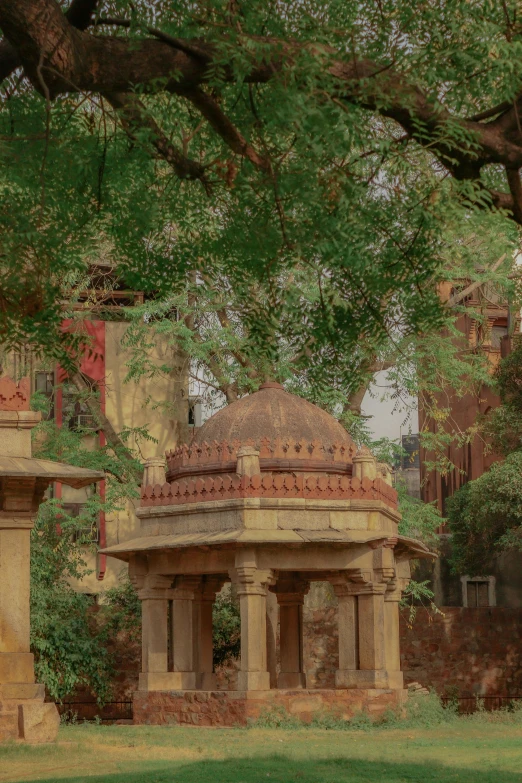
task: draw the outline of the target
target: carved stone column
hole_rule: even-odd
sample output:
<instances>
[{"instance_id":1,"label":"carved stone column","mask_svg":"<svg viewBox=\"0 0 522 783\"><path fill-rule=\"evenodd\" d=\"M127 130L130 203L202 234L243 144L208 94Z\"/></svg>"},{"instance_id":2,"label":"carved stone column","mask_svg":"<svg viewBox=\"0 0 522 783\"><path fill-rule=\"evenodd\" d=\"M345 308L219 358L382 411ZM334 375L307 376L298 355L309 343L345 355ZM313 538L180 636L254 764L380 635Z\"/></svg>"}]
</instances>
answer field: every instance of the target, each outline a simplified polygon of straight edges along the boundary
<instances>
[{"instance_id":1,"label":"carved stone column","mask_svg":"<svg viewBox=\"0 0 522 783\"><path fill-rule=\"evenodd\" d=\"M378 685L377 682L386 680L385 671L385 645L384 622L384 595L386 588L386 584L373 582L364 586L364 592L358 593L359 662L360 670L367 672L369 677L375 680L373 687L388 687L385 685Z\"/></svg>"},{"instance_id":2,"label":"carved stone column","mask_svg":"<svg viewBox=\"0 0 522 783\"><path fill-rule=\"evenodd\" d=\"M338 600L338 623L339 645L339 668L336 673L336 684L340 687L347 687L344 683L359 666L358 637L358 615L357 596L354 592L355 585L347 581L346 576L330 580Z\"/></svg>"},{"instance_id":3,"label":"carved stone column","mask_svg":"<svg viewBox=\"0 0 522 783\"><path fill-rule=\"evenodd\" d=\"M148 575L144 579L138 595L142 603L142 672L139 677L139 690L163 690L171 687L170 676L168 669L168 605L172 578L158 575Z\"/></svg>"},{"instance_id":4,"label":"carved stone column","mask_svg":"<svg viewBox=\"0 0 522 783\"><path fill-rule=\"evenodd\" d=\"M249 446L243 445L238 449L237 456L237 465L236 470L239 475L251 476L260 474L259 450Z\"/></svg>"},{"instance_id":5,"label":"carved stone column","mask_svg":"<svg viewBox=\"0 0 522 783\"><path fill-rule=\"evenodd\" d=\"M0 514L0 683L34 683L33 656L30 652L30 538L33 521L31 517L32 500L35 484L35 478L4 478L1 483L3 501Z\"/></svg>"},{"instance_id":6,"label":"carved stone column","mask_svg":"<svg viewBox=\"0 0 522 783\"><path fill-rule=\"evenodd\" d=\"M175 688L191 690L196 688L196 677L194 653L195 643L194 607L196 596L201 584L201 576L183 576L176 578L174 588L172 592L172 642L173 680Z\"/></svg>"},{"instance_id":7,"label":"carved stone column","mask_svg":"<svg viewBox=\"0 0 522 783\"><path fill-rule=\"evenodd\" d=\"M154 486L158 484L162 485L166 482L165 461L165 457L152 457L145 460L142 484L143 487L150 485Z\"/></svg>"},{"instance_id":8,"label":"carved stone column","mask_svg":"<svg viewBox=\"0 0 522 783\"><path fill-rule=\"evenodd\" d=\"M353 458L353 476L358 478L362 481L364 478L368 478L373 481L377 476L377 466L375 457L372 453L366 446L361 446Z\"/></svg>"},{"instance_id":9,"label":"carved stone column","mask_svg":"<svg viewBox=\"0 0 522 783\"><path fill-rule=\"evenodd\" d=\"M280 665L281 669L277 681L277 688L283 688L294 689L306 687L306 679L303 667L303 623L302 612L305 594L309 591L309 584L296 578L283 578L271 589L276 595L279 607L280 647Z\"/></svg>"},{"instance_id":10,"label":"carved stone column","mask_svg":"<svg viewBox=\"0 0 522 783\"><path fill-rule=\"evenodd\" d=\"M235 584L240 601L241 623L241 667L238 677L238 690L270 690L270 675L267 669L266 601L268 585L274 581L273 571L261 571L245 557L243 558L244 565L237 566L230 575Z\"/></svg>"},{"instance_id":11,"label":"carved stone column","mask_svg":"<svg viewBox=\"0 0 522 783\"><path fill-rule=\"evenodd\" d=\"M378 581L385 585L384 602L383 606L385 649L385 667L388 677L389 687L403 689L403 675L401 671L400 656L399 603L401 599L402 589L408 582L399 576L394 555L394 550L397 543L397 537L389 537L383 545L378 547L374 552L374 574L378 577Z\"/></svg>"},{"instance_id":12,"label":"carved stone column","mask_svg":"<svg viewBox=\"0 0 522 783\"><path fill-rule=\"evenodd\" d=\"M389 688L389 680L385 660L384 596L386 584L372 580L373 573L354 571L341 572L330 580L339 599L339 668L336 673L336 686L340 688Z\"/></svg>"},{"instance_id":13,"label":"carved stone column","mask_svg":"<svg viewBox=\"0 0 522 783\"><path fill-rule=\"evenodd\" d=\"M403 688L404 684L404 678L401 670L400 645L399 605L403 591L409 580L396 577L388 582L384 602L385 639L386 649L386 668L388 672L390 687L397 688Z\"/></svg>"},{"instance_id":14,"label":"carved stone column","mask_svg":"<svg viewBox=\"0 0 522 783\"><path fill-rule=\"evenodd\" d=\"M212 690L216 688L216 680L213 670L213 606L217 592L222 588L225 579L220 577L206 576L202 581L194 599L193 608L194 669L196 673L196 688L203 690Z\"/></svg>"}]
</instances>

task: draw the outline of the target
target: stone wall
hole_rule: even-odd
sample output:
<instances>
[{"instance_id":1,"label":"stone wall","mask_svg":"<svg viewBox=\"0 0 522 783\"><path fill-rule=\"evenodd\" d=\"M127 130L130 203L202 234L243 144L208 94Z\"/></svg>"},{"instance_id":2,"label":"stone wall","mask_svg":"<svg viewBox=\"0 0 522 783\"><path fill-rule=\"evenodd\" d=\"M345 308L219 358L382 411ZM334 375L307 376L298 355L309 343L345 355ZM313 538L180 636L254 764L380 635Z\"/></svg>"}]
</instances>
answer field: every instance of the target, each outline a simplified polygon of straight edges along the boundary
<instances>
[{"instance_id":1,"label":"stone wall","mask_svg":"<svg viewBox=\"0 0 522 783\"><path fill-rule=\"evenodd\" d=\"M444 607L442 615L430 615L425 609L419 609L413 627L409 628L404 615L401 619L401 654L405 683L416 682L433 689L441 695L473 696L477 695L522 696L522 610L507 608L470 609L457 607ZM310 688L330 689L334 687L334 674L338 663L337 602L330 585L315 583L306 599L304 610L304 659ZM118 655L116 686L113 700L129 701L137 688L140 665L140 651L138 643L130 644L122 637L114 642ZM239 661L231 661L217 671L217 690L236 690ZM90 709L74 706L80 717L91 717L97 711L93 703ZM76 697L77 701L95 701L83 692Z\"/></svg>"},{"instance_id":2,"label":"stone wall","mask_svg":"<svg viewBox=\"0 0 522 783\"><path fill-rule=\"evenodd\" d=\"M476 609L457 607L442 607L443 616L437 615L431 618L425 610L419 610L412 628L408 628L403 618L401 625L401 658L406 683L414 681L434 688L439 694L467 696L481 695L510 696L522 696L522 610L500 607Z\"/></svg>"},{"instance_id":3,"label":"stone wall","mask_svg":"<svg viewBox=\"0 0 522 783\"><path fill-rule=\"evenodd\" d=\"M459 607L442 607L443 615L434 615L420 608L410 629L405 616L401 616L401 660L406 684L417 681L442 695L472 696L477 695L522 696L522 609L494 608L471 609ZM338 664L337 609L334 596L330 596L327 587L316 587L305 605L304 618L305 643L304 648L305 667L312 687L329 688L333 686L335 670Z\"/></svg>"}]
</instances>

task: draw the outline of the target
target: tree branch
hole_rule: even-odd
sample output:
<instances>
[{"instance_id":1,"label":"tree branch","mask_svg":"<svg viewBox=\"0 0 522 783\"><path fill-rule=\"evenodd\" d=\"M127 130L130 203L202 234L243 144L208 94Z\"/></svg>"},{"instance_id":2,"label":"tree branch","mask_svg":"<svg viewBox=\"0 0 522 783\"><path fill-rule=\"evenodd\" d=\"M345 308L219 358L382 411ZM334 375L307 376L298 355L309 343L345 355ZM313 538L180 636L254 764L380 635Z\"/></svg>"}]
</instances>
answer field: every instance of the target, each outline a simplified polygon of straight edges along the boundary
<instances>
[{"instance_id":1,"label":"tree branch","mask_svg":"<svg viewBox=\"0 0 522 783\"><path fill-rule=\"evenodd\" d=\"M80 30L86 30L93 22L93 16L96 10L99 0L72 0L71 4L65 13L65 17L72 26ZM22 61L16 49L9 41L4 39L0 43L0 82L7 78L18 68L22 66Z\"/></svg>"},{"instance_id":2,"label":"tree branch","mask_svg":"<svg viewBox=\"0 0 522 783\"><path fill-rule=\"evenodd\" d=\"M520 173L518 169L507 168L506 173L509 187L513 202L513 213L516 220L519 224L522 224L522 186L520 177Z\"/></svg>"},{"instance_id":3,"label":"tree branch","mask_svg":"<svg viewBox=\"0 0 522 783\"><path fill-rule=\"evenodd\" d=\"M181 88L177 93L187 98L200 112L207 120L212 127L235 153L246 158L257 168L264 171L270 171L270 162L258 153L252 145L247 142L240 132L225 114L215 99L199 88Z\"/></svg>"},{"instance_id":4,"label":"tree branch","mask_svg":"<svg viewBox=\"0 0 522 783\"><path fill-rule=\"evenodd\" d=\"M105 93L105 97L118 112L123 126L130 138L136 140L136 130L146 128L150 131L152 143L160 156L168 162L180 179L200 180L208 194L211 190L205 171L205 167L199 163L186 157L183 152L170 142L137 96L131 93Z\"/></svg>"},{"instance_id":5,"label":"tree branch","mask_svg":"<svg viewBox=\"0 0 522 783\"><path fill-rule=\"evenodd\" d=\"M39 62L51 100L60 94L81 91L108 94L131 93L137 85L146 91L166 90L187 97L235 153L247 159L261 171L270 171L270 161L255 150L226 115L218 102L200 87L208 81L215 52L214 45L201 40L174 38L154 28L149 31L155 38L131 39L93 35L72 25L55 0L0 0L0 25L11 47L4 49L4 62L15 62L13 50L17 52L26 74L37 90L43 91L37 72ZM325 73L334 80L332 96L378 113L397 122L412 139L429 150L455 178L479 181L482 167L488 164L500 164L513 171L522 168L522 133L505 131L503 124L518 122L516 99L513 105L514 113L503 114L504 103L469 119L453 116L436 98L425 93L390 64L379 64L366 59L343 60L333 49L315 44L266 38L259 39L264 44L265 54L261 62L252 54L252 66L243 79L245 83L265 83L293 61L304 47L321 62ZM492 204L511 211L516 221L522 224L522 204L514 176L509 174L511 193L491 193ZM81 28L91 20L95 0L75 0L68 13ZM233 81L236 77L233 70L224 68L223 79ZM498 111L502 115L490 123L478 122ZM0 58L0 74L8 69ZM459 135L451 131L451 126L460 126ZM248 48L245 44L240 55L248 56ZM73 4L79 9L72 15ZM243 47L240 39L235 48ZM224 28L223 43L228 34Z\"/></svg>"},{"instance_id":6,"label":"tree branch","mask_svg":"<svg viewBox=\"0 0 522 783\"><path fill-rule=\"evenodd\" d=\"M443 304L447 309L454 307L465 299L481 286L484 284L483 279L472 283L460 292L449 299ZM491 274L495 272L506 258L505 252L500 258L496 260L489 270L488 270Z\"/></svg>"}]
</instances>

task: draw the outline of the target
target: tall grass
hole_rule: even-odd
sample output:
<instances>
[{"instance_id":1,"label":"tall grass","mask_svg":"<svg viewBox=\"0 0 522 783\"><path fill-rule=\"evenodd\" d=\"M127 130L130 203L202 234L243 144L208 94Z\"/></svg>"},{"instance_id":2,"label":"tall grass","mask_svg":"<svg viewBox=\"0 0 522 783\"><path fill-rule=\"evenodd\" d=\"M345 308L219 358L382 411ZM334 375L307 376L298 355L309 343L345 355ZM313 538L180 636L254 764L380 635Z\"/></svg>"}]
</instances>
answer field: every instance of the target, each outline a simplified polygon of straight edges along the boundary
<instances>
[{"instance_id":1,"label":"tall grass","mask_svg":"<svg viewBox=\"0 0 522 783\"><path fill-rule=\"evenodd\" d=\"M476 712L469 715L458 715L457 704L451 703L445 706L434 692L429 694L409 697L404 706L395 710L388 710L383 715L374 717L365 712L358 713L350 719L343 718L341 714L330 712L319 712L313 716L311 722L304 722L281 707L266 711L256 720L250 723L251 727L290 729L304 728L334 730L363 731L387 728L393 729L426 728L459 723L465 721L481 724L493 723L522 725L522 704L515 704L509 707L493 711L486 710L478 698Z\"/></svg>"}]
</instances>

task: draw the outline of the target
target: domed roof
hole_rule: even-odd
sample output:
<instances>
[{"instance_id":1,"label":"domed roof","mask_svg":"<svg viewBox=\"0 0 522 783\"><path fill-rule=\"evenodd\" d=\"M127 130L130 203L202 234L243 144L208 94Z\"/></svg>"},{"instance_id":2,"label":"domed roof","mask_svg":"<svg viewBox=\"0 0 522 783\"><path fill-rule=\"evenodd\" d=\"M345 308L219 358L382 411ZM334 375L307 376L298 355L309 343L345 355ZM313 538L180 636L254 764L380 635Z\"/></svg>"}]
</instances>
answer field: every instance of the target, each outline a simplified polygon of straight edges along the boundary
<instances>
[{"instance_id":1,"label":"domed roof","mask_svg":"<svg viewBox=\"0 0 522 783\"><path fill-rule=\"evenodd\" d=\"M309 443L315 440L326 447L336 444L347 447L353 447L353 441L342 425L332 416L322 409L302 398L289 393L278 383L269 382L262 385L258 391L242 398L217 412L196 432L193 442L197 444L237 440L243 443L251 439L258 445L261 438L304 440Z\"/></svg>"}]
</instances>

